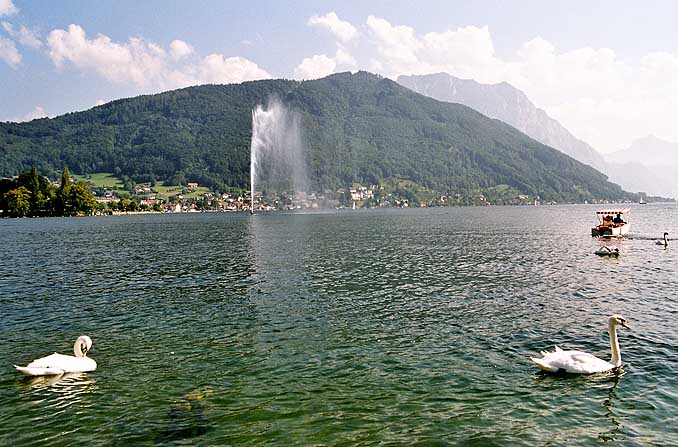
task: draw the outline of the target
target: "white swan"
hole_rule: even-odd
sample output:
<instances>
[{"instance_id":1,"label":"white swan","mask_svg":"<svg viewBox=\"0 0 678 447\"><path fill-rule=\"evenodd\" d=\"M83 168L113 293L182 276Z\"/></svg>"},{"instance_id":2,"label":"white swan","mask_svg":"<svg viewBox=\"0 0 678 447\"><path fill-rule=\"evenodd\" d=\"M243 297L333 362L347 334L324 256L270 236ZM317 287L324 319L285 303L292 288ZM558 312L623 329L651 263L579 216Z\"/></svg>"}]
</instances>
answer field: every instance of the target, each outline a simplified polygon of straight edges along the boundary
<instances>
[{"instance_id":1,"label":"white swan","mask_svg":"<svg viewBox=\"0 0 678 447\"><path fill-rule=\"evenodd\" d=\"M656 241L656 245L659 245L667 247L668 245L668 238L667 240L668 233L664 231L663 240L658 240Z\"/></svg>"},{"instance_id":2,"label":"white swan","mask_svg":"<svg viewBox=\"0 0 678 447\"><path fill-rule=\"evenodd\" d=\"M618 247L614 246L603 246L594 252L596 255L603 256L618 256L620 255L620 251Z\"/></svg>"},{"instance_id":3,"label":"white swan","mask_svg":"<svg viewBox=\"0 0 678 447\"><path fill-rule=\"evenodd\" d=\"M608 330L610 338L611 352L611 360L608 362L588 353L580 351L564 351L556 346L554 352L541 352L543 358L531 358L542 370L550 372L565 372L579 374L589 374L603 372L620 367L622 363L619 345L617 338L616 327L620 325L626 328L629 328L625 319L619 315L614 315L609 318L608 325Z\"/></svg>"},{"instance_id":4,"label":"white swan","mask_svg":"<svg viewBox=\"0 0 678 447\"><path fill-rule=\"evenodd\" d=\"M25 367L14 365L17 370L26 375L33 376L60 375L65 373L94 371L97 366L96 362L92 359L87 357L87 352L92 348L92 341L89 336L83 335L76 340L73 350L76 357L57 353L37 359L30 363Z\"/></svg>"}]
</instances>

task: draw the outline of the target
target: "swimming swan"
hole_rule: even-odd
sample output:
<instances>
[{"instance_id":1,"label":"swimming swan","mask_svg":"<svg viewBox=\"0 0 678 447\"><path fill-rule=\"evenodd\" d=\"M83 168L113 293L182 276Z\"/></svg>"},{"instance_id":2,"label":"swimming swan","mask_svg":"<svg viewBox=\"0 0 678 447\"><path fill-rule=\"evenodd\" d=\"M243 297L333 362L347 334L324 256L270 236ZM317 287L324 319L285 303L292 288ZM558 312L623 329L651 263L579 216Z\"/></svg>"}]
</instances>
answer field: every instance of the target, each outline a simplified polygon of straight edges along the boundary
<instances>
[{"instance_id":1,"label":"swimming swan","mask_svg":"<svg viewBox=\"0 0 678 447\"><path fill-rule=\"evenodd\" d=\"M656 241L656 245L659 245L667 247L668 245L668 240L667 238L668 234L666 231L663 236L663 240L658 240Z\"/></svg>"},{"instance_id":2,"label":"swimming swan","mask_svg":"<svg viewBox=\"0 0 678 447\"><path fill-rule=\"evenodd\" d=\"M564 351L556 346L554 352L548 352L542 351L543 358L531 358L542 370L550 372L565 372L579 374L589 374L609 371L622 365L619 344L617 338L616 327L620 325L626 328L629 328L625 319L619 315L612 315L608 321L608 330L610 338L611 352L611 360L608 362L588 353L580 351Z\"/></svg>"},{"instance_id":3,"label":"swimming swan","mask_svg":"<svg viewBox=\"0 0 678 447\"><path fill-rule=\"evenodd\" d=\"M92 340L87 335L82 335L76 340L73 350L75 357L56 353L37 359L30 363L25 367L14 365L17 370L26 375L33 376L60 375L65 373L94 371L97 366L96 362L92 359L87 357L87 352L92 348Z\"/></svg>"},{"instance_id":4,"label":"swimming swan","mask_svg":"<svg viewBox=\"0 0 678 447\"><path fill-rule=\"evenodd\" d=\"M594 252L596 255L603 256L618 256L620 255L620 251L618 247L614 246L603 246Z\"/></svg>"}]
</instances>

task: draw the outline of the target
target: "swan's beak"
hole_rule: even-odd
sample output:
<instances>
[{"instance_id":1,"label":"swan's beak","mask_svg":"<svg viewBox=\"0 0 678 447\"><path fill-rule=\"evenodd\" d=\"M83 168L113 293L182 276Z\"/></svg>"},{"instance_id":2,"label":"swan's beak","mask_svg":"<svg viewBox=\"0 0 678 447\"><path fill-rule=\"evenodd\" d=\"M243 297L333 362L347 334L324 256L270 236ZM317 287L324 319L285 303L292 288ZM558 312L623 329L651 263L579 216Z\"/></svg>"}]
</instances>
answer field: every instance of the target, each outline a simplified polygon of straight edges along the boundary
<instances>
[{"instance_id":1,"label":"swan's beak","mask_svg":"<svg viewBox=\"0 0 678 447\"><path fill-rule=\"evenodd\" d=\"M629 325L628 325L626 321L622 321L621 324L624 328L631 329Z\"/></svg>"}]
</instances>

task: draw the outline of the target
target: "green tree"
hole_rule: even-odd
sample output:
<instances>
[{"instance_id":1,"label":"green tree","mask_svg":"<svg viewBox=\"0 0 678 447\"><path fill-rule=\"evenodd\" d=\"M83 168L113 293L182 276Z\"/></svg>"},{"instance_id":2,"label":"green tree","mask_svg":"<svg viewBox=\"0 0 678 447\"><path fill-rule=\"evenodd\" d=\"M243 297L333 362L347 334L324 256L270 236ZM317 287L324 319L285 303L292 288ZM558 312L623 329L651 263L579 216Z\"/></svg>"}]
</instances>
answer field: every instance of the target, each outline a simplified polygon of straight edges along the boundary
<instances>
[{"instance_id":1,"label":"green tree","mask_svg":"<svg viewBox=\"0 0 678 447\"><path fill-rule=\"evenodd\" d=\"M40 215L42 210L40 204L44 203L44 197L41 191L40 184L40 176L38 172L36 167L33 165L30 172L30 185L29 189L31 193L30 208L30 215L35 216Z\"/></svg>"},{"instance_id":2,"label":"green tree","mask_svg":"<svg viewBox=\"0 0 678 447\"><path fill-rule=\"evenodd\" d=\"M127 208L128 212L129 211L135 212L139 210L139 202L135 201L136 200L131 200Z\"/></svg>"},{"instance_id":3,"label":"green tree","mask_svg":"<svg viewBox=\"0 0 678 447\"><path fill-rule=\"evenodd\" d=\"M60 186L56 195L56 208L55 210L57 215L65 216L73 214L73 207L72 207L70 190L71 188L69 168L64 167L62 173Z\"/></svg>"},{"instance_id":4,"label":"green tree","mask_svg":"<svg viewBox=\"0 0 678 447\"><path fill-rule=\"evenodd\" d=\"M91 215L97 207L97 203L89 187L86 182L81 180L69 188L69 199L72 213L75 214Z\"/></svg>"},{"instance_id":5,"label":"green tree","mask_svg":"<svg viewBox=\"0 0 678 447\"><path fill-rule=\"evenodd\" d=\"M8 214L12 217L26 217L30 210L30 204L31 193L24 185L9 191L6 195L7 208Z\"/></svg>"},{"instance_id":6,"label":"green tree","mask_svg":"<svg viewBox=\"0 0 678 447\"><path fill-rule=\"evenodd\" d=\"M8 192L16 187L15 183L10 179L4 178L0 180L0 210L4 211L3 217L8 215L7 194Z\"/></svg>"},{"instance_id":7,"label":"green tree","mask_svg":"<svg viewBox=\"0 0 678 447\"><path fill-rule=\"evenodd\" d=\"M96 204L95 213L101 215L105 213L106 211L106 206L104 203L100 202L95 202Z\"/></svg>"},{"instance_id":8,"label":"green tree","mask_svg":"<svg viewBox=\"0 0 678 447\"><path fill-rule=\"evenodd\" d=\"M36 167L33 165L30 171L21 172L14 183L16 187L22 186L29 190L31 194L30 203L30 209L28 215L33 216L48 215L51 213L49 199L49 194L48 190L50 185L49 181L44 177L40 175Z\"/></svg>"},{"instance_id":9,"label":"green tree","mask_svg":"<svg viewBox=\"0 0 678 447\"><path fill-rule=\"evenodd\" d=\"M118 203L118 207L119 211L124 212L128 211L132 202L130 199L121 199Z\"/></svg>"}]
</instances>

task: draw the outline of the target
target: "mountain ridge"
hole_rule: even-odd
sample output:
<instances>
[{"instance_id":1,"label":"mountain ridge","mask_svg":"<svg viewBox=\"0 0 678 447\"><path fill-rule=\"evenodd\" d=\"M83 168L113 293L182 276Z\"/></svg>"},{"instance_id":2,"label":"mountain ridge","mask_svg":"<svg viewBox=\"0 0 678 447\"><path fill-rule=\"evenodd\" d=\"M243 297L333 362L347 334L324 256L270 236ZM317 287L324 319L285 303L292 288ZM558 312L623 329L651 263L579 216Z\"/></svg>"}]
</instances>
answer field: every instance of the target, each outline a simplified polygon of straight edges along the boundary
<instances>
[{"instance_id":1,"label":"mountain ridge","mask_svg":"<svg viewBox=\"0 0 678 447\"><path fill-rule=\"evenodd\" d=\"M471 79L457 78L446 73L436 73L427 75L398 76L397 82L419 93L444 101L461 103L473 108L488 116L505 122L544 144L559 150L583 163L591 166L602 172L606 172L605 159L589 145L576 137L542 109L535 106L529 99L525 93L506 82L495 84L483 84Z\"/></svg>"},{"instance_id":2,"label":"mountain ridge","mask_svg":"<svg viewBox=\"0 0 678 447\"><path fill-rule=\"evenodd\" d=\"M220 189L231 187L247 188L252 108L274 96L300 114L305 141L305 154L310 183L314 189L339 188L355 182L376 183L391 178L406 179L434 191L472 191L504 185L517 192L559 201L622 200L631 196L594 169L538 142L499 120L491 119L464 105L441 102L413 92L388 79L366 72L352 74L347 72L312 81L267 80L225 85L204 85L157 94L117 100L89 110L25 123L0 123L0 175L13 175L34 165L43 172L57 172L66 164L76 173L113 172L141 181L152 179L180 182L190 179Z\"/></svg>"}]
</instances>

